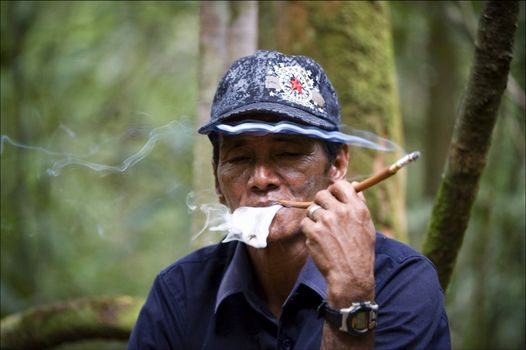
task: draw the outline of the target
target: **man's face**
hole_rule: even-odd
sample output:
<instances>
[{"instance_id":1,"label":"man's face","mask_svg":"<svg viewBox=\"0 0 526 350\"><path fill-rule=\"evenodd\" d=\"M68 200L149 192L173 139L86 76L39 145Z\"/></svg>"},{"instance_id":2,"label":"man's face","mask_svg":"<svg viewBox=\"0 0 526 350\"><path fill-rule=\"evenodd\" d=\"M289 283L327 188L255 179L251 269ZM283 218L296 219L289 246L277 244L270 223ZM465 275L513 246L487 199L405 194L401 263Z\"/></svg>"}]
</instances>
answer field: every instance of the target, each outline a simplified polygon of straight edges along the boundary
<instances>
[{"instance_id":1,"label":"man's face","mask_svg":"<svg viewBox=\"0 0 526 350\"><path fill-rule=\"evenodd\" d=\"M320 141L299 136L276 134L271 134L260 136L246 135L221 135L219 145L219 159L216 171L216 186L221 202L233 210L242 206L260 207L272 205L279 199L302 201L312 200L316 193L330 184L336 174L334 165L329 167L326 154ZM301 219L305 216L305 210L282 208L278 212L272 223L268 240L270 242L291 237L298 233Z\"/></svg>"}]
</instances>

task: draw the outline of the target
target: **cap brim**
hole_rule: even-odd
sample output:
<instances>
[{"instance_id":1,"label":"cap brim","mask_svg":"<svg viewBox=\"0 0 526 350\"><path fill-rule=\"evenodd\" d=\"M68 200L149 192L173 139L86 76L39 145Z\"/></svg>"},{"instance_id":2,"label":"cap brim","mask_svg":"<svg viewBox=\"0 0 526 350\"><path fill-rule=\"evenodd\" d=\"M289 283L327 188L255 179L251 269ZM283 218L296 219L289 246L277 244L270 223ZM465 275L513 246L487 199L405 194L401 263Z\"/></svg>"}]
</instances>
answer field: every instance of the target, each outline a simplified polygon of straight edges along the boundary
<instances>
[{"instance_id":1,"label":"cap brim","mask_svg":"<svg viewBox=\"0 0 526 350\"><path fill-rule=\"evenodd\" d=\"M215 125L226 122L230 119L241 115L260 114L266 114L274 116L279 116L283 117L287 120L293 121L327 130L338 130L338 126L333 123L322 118L314 115L301 109L277 103L269 102L259 102L240 107L222 115L198 129L198 133L203 134L210 134L213 130ZM257 116L250 116L250 119L257 119Z\"/></svg>"}]
</instances>

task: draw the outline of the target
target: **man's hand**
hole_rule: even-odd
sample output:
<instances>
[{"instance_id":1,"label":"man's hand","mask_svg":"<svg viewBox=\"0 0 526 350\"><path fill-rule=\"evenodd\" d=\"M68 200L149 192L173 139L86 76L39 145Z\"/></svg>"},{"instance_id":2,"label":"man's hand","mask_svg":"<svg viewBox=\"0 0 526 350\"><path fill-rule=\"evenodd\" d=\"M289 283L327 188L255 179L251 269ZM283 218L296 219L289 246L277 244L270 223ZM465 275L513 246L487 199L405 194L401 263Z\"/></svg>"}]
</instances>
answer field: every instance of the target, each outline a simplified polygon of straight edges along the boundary
<instances>
[{"instance_id":1,"label":"man's hand","mask_svg":"<svg viewBox=\"0 0 526 350\"><path fill-rule=\"evenodd\" d=\"M328 304L333 308L342 308L349 307L353 302L364 301L373 301L375 284L374 273L375 229L362 193L356 193L352 184L345 180L339 180L326 189L317 193L313 202L321 207L301 221L302 230L306 237L306 245L314 262L326 279L328 287ZM325 322L321 347L323 349L372 349L374 345L374 332L362 337L353 336L343 332Z\"/></svg>"},{"instance_id":2,"label":"man's hand","mask_svg":"<svg viewBox=\"0 0 526 350\"><path fill-rule=\"evenodd\" d=\"M348 307L352 302L374 300L374 264L375 230L363 193L356 193L352 184L345 180L340 180L331 185L325 190L318 192L314 199L314 203L322 207L313 213L311 217L305 217L302 221L302 230L306 237L306 244L313 261L324 276L328 285L328 304L334 308Z\"/></svg>"}]
</instances>

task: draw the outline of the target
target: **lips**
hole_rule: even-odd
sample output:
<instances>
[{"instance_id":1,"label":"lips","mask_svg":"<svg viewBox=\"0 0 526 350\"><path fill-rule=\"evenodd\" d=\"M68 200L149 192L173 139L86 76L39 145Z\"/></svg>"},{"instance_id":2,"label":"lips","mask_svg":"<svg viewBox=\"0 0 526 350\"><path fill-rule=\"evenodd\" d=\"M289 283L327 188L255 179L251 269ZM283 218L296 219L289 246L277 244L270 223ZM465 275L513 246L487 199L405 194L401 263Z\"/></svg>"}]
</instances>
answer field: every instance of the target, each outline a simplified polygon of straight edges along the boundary
<instances>
[{"instance_id":1,"label":"lips","mask_svg":"<svg viewBox=\"0 0 526 350\"><path fill-rule=\"evenodd\" d=\"M254 207L267 207L275 205L280 205L284 206L280 203L281 200L292 201L297 201L302 199L295 198L295 196L291 196L283 194L280 196L276 194L276 196L263 196L259 197L257 196L251 196L246 198L239 203L239 206Z\"/></svg>"},{"instance_id":2,"label":"lips","mask_svg":"<svg viewBox=\"0 0 526 350\"><path fill-rule=\"evenodd\" d=\"M280 205L279 200L285 199L282 197L289 197L287 196L283 196L278 199L278 198L271 197L273 198L264 197L266 198L252 198L252 200L248 199L248 197L246 201L242 201L242 203L240 203L240 206L255 207L267 207L275 205Z\"/></svg>"},{"instance_id":3,"label":"lips","mask_svg":"<svg viewBox=\"0 0 526 350\"><path fill-rule=\"evenodd\" d=\"M273 200L268 200L270 201L265 201L253 203L246 206L257 207L267 207L278 204L278 202Z\"/></svg>"}]
</instances>

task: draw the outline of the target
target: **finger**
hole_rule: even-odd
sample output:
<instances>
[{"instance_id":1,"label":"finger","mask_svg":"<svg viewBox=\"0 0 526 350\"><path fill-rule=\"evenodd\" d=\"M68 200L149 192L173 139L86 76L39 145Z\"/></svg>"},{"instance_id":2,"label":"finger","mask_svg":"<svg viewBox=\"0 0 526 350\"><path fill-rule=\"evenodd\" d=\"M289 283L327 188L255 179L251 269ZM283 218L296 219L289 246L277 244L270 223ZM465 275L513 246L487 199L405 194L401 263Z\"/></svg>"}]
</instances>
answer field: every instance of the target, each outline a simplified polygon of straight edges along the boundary
<instances>
[{"instance_id":1,"label":"finger","mask_svg":"<svg viewBox=\"0 0 526 350\"><path fill-rule=\"evenodd\" d=\"M332 194L327 190L322 190L317 193L314 199L314 203L319 205L324 209L329 209L336 201L336 200Z\"/></svg>"},{"instance_id":2,"label":"finger","mask_svg":"<svg viewBox=\"0 0 526 350\"><path fill-rule=\"evenodd\" d=\"M307 217L314 221L317 221L315 216L316 212L323 209L321 206L315 203L313 204L307 208Z\"/></svg>"},{"instance_id":3,"label":"finger","mask_svg":"<svg viewBox=\"0 0 526 350\"><path fill-rule=\"evenodd\" d=\"M342 180L335 182L333 185L329 186L328 191L339 201L343 203L348 203L349 201L349 196L347 192L349 191L353 191L354 187L346 180Z\"/></svg>"},{"instance_id":4,"label":"finger","mask_svg":"<svg viewBox=\"0 0 526 350\"><path fill-rule=\"evenodd\" d=\"M300 226L301 224L301 230L304 235L306 239L310 240L311 243L315 243L319 241L320 237L322 236L323 228L320 224L314 221L310 218L306 217L301 221Z\"/></svg>"},{"instance_id":5,"label":"finger","mask_svg":"<svg viewBox=\"0 0 526 350\"><path fill-rule=\"evenodd\" d=\"M303 233L306 233L310 227L315 224L315 220L314 222L310 217L306 216L300 222L301 229Z\"/></svg>"}]
</instances>

